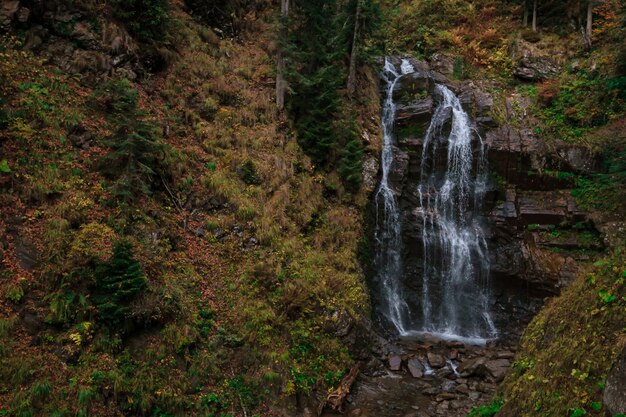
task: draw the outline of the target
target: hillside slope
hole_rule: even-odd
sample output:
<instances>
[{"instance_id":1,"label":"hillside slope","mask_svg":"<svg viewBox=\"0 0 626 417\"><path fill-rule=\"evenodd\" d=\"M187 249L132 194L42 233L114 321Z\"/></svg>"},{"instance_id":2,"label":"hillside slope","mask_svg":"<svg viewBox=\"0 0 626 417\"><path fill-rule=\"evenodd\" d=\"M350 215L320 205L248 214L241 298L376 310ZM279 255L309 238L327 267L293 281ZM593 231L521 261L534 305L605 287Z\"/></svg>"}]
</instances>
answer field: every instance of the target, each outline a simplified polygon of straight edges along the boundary
<instances>
[{"instance_id":1,"label":"hillside slope","mask_svg":"<svg viewBox=\"0 0 626 417\"><path fill-rule=\"evenodd\" d=\"M0 415L93 415L262 415L305 406L298 400L337 385L354 360L339 337L351 331L355 317L367 314L368 302L356 254L361 232L361 209L366 202L365 192L348 194L335 170L316 170L295 139L288 120L276 110L274 99L276 11L268 2L237 8L237 20L215 19L213 28L191 18L192 9L178 1L121 2L55 1L43 6L33 1L3 1L0 59L0 213L0 349ZM359 75L359 122L372 140L369 152L377 152L377 100L375 79L363 71Z\"/></svg>"}]
</instances>

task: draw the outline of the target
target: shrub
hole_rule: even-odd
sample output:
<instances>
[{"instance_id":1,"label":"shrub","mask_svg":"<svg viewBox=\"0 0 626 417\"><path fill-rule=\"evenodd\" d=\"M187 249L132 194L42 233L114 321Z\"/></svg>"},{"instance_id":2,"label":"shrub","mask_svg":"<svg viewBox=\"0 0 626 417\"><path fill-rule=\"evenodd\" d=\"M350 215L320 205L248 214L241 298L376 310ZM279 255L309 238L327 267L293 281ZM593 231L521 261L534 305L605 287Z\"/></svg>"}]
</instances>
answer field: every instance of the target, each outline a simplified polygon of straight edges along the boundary
<instances>
[{"instance_id":1,"label":"shrub","mask_svg":"<svg viewBox=\"0 0 626 417\"><path fill-rule=\"evenodd\" d=\"M260 184L260 180L258 176L256 168L254 164L250 159L239 168L238 173L241 179L248 185L255 185Z\"/></svg>"},{"instance_id":2,"label":"shrub","mask_svg":"<svg viewBox=\"0 0 626 417\"><path fill-rule=\"evenodd\" d=\"M69 258L76 264L84 265L99 261L102 261L110 256L113 245L113 241L115 238L115 232L108 226L100 223L92 222L81 227L71 244L69 254Z\"/></svg>"},{"instance_id":3,"label":"shrub","mask_svg":"<svg viewBox=\"0 0 626 417\"><path fill-rule=\"evenodd\" d=\"M24 291L21 280L20 282L14 283L9 285L6 290L4 296L6 299L11 301L16 304L21 302L24 296Z\"/></svg>"}]
</instances>

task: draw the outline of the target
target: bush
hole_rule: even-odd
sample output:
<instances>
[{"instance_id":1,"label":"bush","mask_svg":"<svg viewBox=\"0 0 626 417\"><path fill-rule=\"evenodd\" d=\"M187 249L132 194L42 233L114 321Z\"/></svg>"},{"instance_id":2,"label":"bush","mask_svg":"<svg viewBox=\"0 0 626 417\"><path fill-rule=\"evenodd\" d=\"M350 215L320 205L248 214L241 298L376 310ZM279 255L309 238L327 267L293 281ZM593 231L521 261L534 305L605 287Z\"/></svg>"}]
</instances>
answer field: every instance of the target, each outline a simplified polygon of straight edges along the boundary
<instances>
[{"instance_id":1,"label":"bush","mask_svg":"<svg viewBox=\"0 0 626 417\"><path fill-rule=\"evenodd\" d=\"M256 168L254 164L251 160L249 160L239 168L238 173L241 179L248 185L257 185L261 182L258 176Z\"/></svg>"}]
</instances>

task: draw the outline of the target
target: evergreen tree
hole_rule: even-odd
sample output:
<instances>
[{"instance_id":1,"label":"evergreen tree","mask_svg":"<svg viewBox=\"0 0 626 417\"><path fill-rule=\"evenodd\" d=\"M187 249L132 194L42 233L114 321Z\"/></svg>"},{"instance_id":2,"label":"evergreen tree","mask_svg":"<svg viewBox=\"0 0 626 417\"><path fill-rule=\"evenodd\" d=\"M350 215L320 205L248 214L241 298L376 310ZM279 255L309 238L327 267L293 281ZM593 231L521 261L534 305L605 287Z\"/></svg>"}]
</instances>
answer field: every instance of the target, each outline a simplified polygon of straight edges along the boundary
<instances>
[{"instance_id":1,"label":"evergreen tree","mask_svg":"<svg viewBox=\"0 0 626 417\"><path fill-rule=\"evenodd\" d=\"M363 146L360 138L357 136L349 140L343 148L341 152L341 156L339 170L341 177L345 184L347 189L351 191L358 191L362 181L363 159Z\"/></svg>"},{"instance_id":2,"label":"evergreen tree","mask_svg":"<svg viewBox=\"0 0 626 417\"><path fill-rule=\"evenodd\" d=\"M128 80L108 82L102 92L106 96L109 115L109 120L115 127L115 131L103 142L111 151L100 160L100 170L107 176L115 179L113 194L120 201L129 202L135 199L141 193L146 194L150 193L162 168L162 161L166 149L164 143L160 140L157 129L145 120L146 114L138 108L138 91L133 88Z\"/></svg>"},{"instance_id":3,"label":"evergreen tree","mask_svg":"<svg viewBox=\"0 0 626 417\"><path fill-rule=\"evenodd\" d=\"M168 7L169 9L168 0L115 0L115 11L118 17L126 22L129 31L138 36L141 41L148 42L152 42L161 43L169 25Z\"/></svg>"},{"instance_id":4,"label":"evergreen tree","mask_svg":"<svg viewBox=\"0 0 626 417\"><path fill-rule=\"evenodd\" d=\"M329 166L335 163L347 188L354 192L360 187L362 166L363 148L354 115L346 110L350 107L346 99L356 90L356 73L357 61L361 61L376 50L375 42L380 28L380 8L374 0L301 0L293 5L288 19L283 15L287 30L282 30L281 34L287 33L287 43L280 49L285 51L285 62L287 79L290 89L288 107L298 134L299 144L318 166ZM347 93L341 89L347 86Z\"/></svg>"},{"instance_id":5,"label":"evergreen tree","mask_svg":"<svg viewBox=\"0 0 626 417\"><path fill-rule=\"evenodd\" d=\"M93 294L93 300L98 310L100 320L110 325L118 325L124 322L130 308L130 303L138 293L146 288L146 278L139 262L134 259L132 251L132 245L128 242L121 241L115 245L111 259L107 262L99 265L96 269L95 276L95 288Z\"/></svg>"},{"instance_id":6,"label":"evergreen tree","mask_svg":"<svg viewBox=\"0 0 626 417\"><path fill-rule=\"evenodd\" d=\"M342 60L346 55L345 31L341 30L336 14L337 4L335 0L307 0L299 3L296 8L295 16L291 21L287 53L288 77L292 95L289 106L297 130L300 144L316 164L323 165L331 160L336 142L333 123L340 108L341 100L338 90L344 83L345 72L341 65Z\"/></svg>"}]
</instances>

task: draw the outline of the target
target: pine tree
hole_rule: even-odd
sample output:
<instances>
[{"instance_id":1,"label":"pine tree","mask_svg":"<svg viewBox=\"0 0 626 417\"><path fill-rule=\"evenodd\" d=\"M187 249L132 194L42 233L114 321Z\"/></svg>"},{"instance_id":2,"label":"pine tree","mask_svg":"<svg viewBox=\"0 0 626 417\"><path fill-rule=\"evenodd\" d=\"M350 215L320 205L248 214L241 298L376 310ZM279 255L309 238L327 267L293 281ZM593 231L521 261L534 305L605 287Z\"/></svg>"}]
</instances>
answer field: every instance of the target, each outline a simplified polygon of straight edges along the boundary
<instances>
[{"instance_id":1,"label":"pine tree","mask_svg":"<svg viewBox=\"0 0 626 417\"><path fill-rule=\"evenodd\" d=\"M352 191L358 190L361 180L363 149L355 116L348 111L349 106L347 98L356 90L356 65L376 50L375 42L380 26L380 9L374 0L301 0L294 3L287 21L287 44L282 47L285 53L286 74L290 89L288 107L296 129L300 145L318 166L327 167L337 164L337 168L347 188ZM341 90L347 86L347 94Z\"/></svg>"},{"instance_id":2,"label":"pine tree","mask_svg":"<svg viewBox=\"0 0 626 417\"><path fill-rule=\"evenodd\" d=\"M362 181L363 159L363 144L358 136L348 141L341 151L341 156L339 170L341 177L345 184L347 189L351 191L358 191Z\"/></svg>"},{"instance_id":3,"label":"pine tree","mask_svg":"<svg viewBox=\"0 0 626 417\"><path fill-rule=\"evenodd\" d=\"M289 44L287 52L288 69L287 73L292 93L289 107L297 129L299 142L316 164L323 165L331 160L336 142L333 123L340 108L341 100L338 90L344 84L345 72L340 63L346 54L345 31L341 29L336 15L337 5L335 0L308 0L299 2L296 8L289 32Z\"/></svg>"},{"instance_id":4,"label":"pine tree","mask_svg":"<svg viewBox=\"0 0 626 417\"><path fill-rule=\"evenodd\" d=\"M100 170L107 176L114 179L113 193L118 201L129 202L133 200L140 194L150 194L163 167L162 162L166 147L159 137L157 129L146 121L146 114L138 106L138 93L126 79L119 81L112 81L106 84L103 93L107 99L109 120L116 130L103 142L111 151L100 160Z\"/></svg>"},{"instance_id":5,"label":"pine tree","mask_svg":"<svg viewBox=\"0 0 626 417\"><path fill-rule=\"evenodd\" d=\"M152 42L161 43L169 25L169 18L168 11L169 7L168 0L114 0L115 14L126 23L129 30L136 35L144 42Z\"/></svg>"},{"instance_id":6,"label":"pine tree","mask_svg":"<svg viewBox=\"0 0 626 417\"><path fill-rule=\"evenodd\" d=\"M147 284L145 276L140 263L134 259L130 242L117 242L114 248L112 257L109 261L98 266L95 273L95 288L93 292L93 300L98 310L100 320L110 325L118 325L123 323L130 309L129 305L138 293L145 289Z\"/></svg>"}]
</instances>

